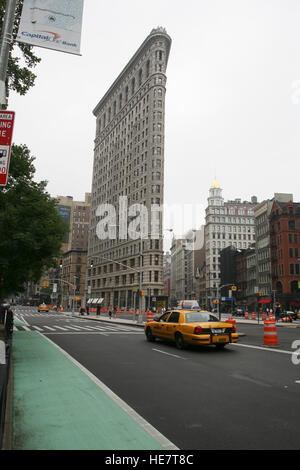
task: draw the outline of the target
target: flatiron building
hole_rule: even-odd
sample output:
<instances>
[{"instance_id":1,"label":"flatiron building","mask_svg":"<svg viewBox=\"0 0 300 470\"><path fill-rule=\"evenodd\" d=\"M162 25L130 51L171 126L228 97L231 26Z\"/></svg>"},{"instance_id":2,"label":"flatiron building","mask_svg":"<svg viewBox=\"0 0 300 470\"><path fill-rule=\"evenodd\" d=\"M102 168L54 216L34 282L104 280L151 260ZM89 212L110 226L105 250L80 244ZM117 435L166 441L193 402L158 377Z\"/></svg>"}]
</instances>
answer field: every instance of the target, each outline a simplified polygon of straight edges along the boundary
<instances>
[{"instance_id":1,"label":"flatiron building","mask_svg":"<svg viewBox=\"0 0 300 470\"><path fill-rule=\"evenodd\" d=\"M143 307L150 306L152 299L163 295L163 246L161 217L157 237L151 237L150 220L151 208L155 204L162 207L164 188L165 106L166 84L166 71L171 43L171 39L163 27L153 29L99 102L93 111L96 121L96 134L94 144L94 156L88 255L87 298L103 298L104 306L131 307L138 306L139 290L143 290ZM135 204L140 204L148 210L148 234L138 237L128 229L127 236L124 236L124 227L130 227L131 215ZM99 236L99 224L106 215L103 210L105 203L114 208L116 217L111 218L110 231L107 238ZM122 237L119 236L122 224Z\"/></svg>"}]
</instances>

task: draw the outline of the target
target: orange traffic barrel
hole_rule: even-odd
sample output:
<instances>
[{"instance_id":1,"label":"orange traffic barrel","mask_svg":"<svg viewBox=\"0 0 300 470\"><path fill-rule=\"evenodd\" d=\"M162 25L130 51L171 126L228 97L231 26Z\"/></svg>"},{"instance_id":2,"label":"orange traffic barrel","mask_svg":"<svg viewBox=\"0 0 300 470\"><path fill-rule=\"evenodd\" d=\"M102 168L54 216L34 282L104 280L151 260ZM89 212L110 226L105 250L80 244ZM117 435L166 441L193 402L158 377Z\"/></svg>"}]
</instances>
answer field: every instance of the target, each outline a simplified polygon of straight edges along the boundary
<instances>
[{"instance_id":1,"label":"orange traffic barrel","mask_svg":"<svg viewBox=\"0 0 300 470\"><path fill-rule=\"evenodd\" d=\"M252 320L255 320L256 318L256 313L254 312L252 312Z\"/></svg>"},{"instance_id":2,"label":"orange traffic barrel","mask_svg":"<svg viewBox=\"0 0 300 470\"><path fill-rule=\"evenodd\" d=\"M231 317L227 319L226 322L226 323L230 323L232 326L232 331L234 331L235 333L236 329L236 320Z\"/></svg>"},{"instance_id":3,"label":"orange traffic barrel","mask_svg":"<svg viewBox=\"0 0 300 470\"><path fill-rule=\"evenodd\" d=\"M249 316L248 312L245 312L245 319L248 319L249 317Z\"/></svg>"},{"instance_id":4,"label":"orange traffic barrel","mask_svg":"<svg viewBox=\"0 0 300 470\"><path fill-rule=\"evenodd\" d=\"M267 345L273 346L278 344L277 332L276 325L274 320L265 320L264 325L264 344Z\"/></svg>"},{"instance_id":5,"label":"orange traffic barrel","mask_svg":"<svg viewBox=\"0 0 300 470\"><path fill-rule=\"evenodd\" d=\"M265 321L266 319L266 314L264 311L262 314L262 320Z\"/></svg>"},{"instance_id":6,"label":"orange traffic barrel","mask_svg":"<svg viewBox=\"0 0 300 470\"><path fill-rule=\"evenodd\" d=\"M153 311L152 313L149 309L149 311L147 311L147 322L153 321Z\"/></svg>"}]
</instances>

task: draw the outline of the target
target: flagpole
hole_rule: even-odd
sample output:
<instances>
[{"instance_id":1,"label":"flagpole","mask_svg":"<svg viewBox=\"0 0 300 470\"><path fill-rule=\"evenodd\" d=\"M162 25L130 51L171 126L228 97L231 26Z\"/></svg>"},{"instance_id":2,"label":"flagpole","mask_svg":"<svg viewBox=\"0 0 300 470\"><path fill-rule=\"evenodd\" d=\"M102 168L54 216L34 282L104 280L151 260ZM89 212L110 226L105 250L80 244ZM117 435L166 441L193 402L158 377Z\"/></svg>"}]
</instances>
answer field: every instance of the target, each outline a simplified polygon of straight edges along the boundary
<instances>
[{"instance_id":1,"label":"flagpole","mask_svg":"<svg viewBox=\"0 0 300 470\"><path fill-rule=\"evenodd\" d=\"M3 24L1 40L0 61L0 105L2 110L7 106L6 99L6 79L8 60L9 55L10 47L13 41L13 30L15 14L16 6L18 0L7 0L6 5L5 14Z\"/></svg>"}]
</instances>

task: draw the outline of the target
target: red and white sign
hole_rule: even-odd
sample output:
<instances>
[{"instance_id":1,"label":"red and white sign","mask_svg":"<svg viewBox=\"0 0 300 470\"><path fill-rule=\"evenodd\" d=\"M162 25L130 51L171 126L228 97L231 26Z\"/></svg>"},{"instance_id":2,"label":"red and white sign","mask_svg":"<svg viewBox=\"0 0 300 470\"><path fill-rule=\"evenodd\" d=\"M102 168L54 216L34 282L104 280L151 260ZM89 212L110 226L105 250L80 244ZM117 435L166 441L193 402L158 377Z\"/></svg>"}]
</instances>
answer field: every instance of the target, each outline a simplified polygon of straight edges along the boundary
<instances>
[{"instance_id":1,"label":"red and white sign","mask_svg":"<svg viewBox=\"0 0 300 470\"><path fill-rule=\"evenodd\" d=\"M12 138L14 121L15 113L12 111L6 111L0 110L0 186L5 186L7 183L9 169L10 155Z\"/></svg>"}]
</instances>

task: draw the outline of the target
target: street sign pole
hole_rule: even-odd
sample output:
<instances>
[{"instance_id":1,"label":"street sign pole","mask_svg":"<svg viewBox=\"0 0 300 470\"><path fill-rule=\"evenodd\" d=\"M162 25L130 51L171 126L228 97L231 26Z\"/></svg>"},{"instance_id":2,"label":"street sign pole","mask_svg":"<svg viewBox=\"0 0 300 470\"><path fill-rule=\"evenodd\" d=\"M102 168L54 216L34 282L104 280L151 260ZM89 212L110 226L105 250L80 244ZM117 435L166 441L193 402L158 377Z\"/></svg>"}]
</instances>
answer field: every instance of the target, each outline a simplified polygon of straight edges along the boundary
<instances>
[{"instance_id":1,"label":"street sign pole","mask_svg":"<svg viewBox=\"0 0 300 470\"><path fill-rule=\"evenodd\" d=\"M13 41L13 28L14 24L15 12L17 0L6 0L5 13L3 24L1 41L0 60L0 108L3 109L6 107L6 84L5 86L6 79L8 60L9 55L10 47Z\"/></svg>"}]
</instances>

